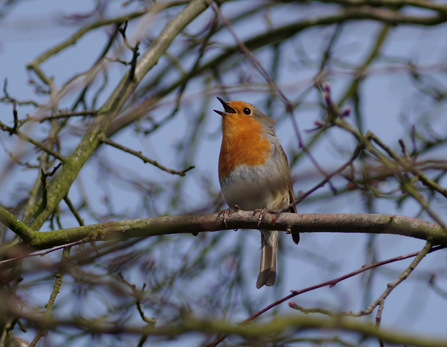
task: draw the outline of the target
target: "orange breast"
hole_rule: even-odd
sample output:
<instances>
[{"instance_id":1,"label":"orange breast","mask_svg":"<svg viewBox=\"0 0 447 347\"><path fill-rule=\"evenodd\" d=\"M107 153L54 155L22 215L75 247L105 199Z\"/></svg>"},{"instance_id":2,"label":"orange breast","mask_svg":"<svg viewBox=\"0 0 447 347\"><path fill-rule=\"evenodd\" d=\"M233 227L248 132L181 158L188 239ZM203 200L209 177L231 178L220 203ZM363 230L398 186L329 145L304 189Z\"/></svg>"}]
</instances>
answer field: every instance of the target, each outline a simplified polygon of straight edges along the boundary
<instances>
[{"instance_id":1,"label":"orange breast","mask_svg":"<svg viewBox=\"0 0 447 347\"><path fill-rule=\"evenodd\" d=\"M219 176L221 179L229 175L235 168L241 165L255 166L264 164L269 155L270 145L266 137L262 135L263 133L261 124L251 117L246 117L239 115L226 115L222 121L223 136L221 150L219 160Z\"/></svg>"}]
</instances>

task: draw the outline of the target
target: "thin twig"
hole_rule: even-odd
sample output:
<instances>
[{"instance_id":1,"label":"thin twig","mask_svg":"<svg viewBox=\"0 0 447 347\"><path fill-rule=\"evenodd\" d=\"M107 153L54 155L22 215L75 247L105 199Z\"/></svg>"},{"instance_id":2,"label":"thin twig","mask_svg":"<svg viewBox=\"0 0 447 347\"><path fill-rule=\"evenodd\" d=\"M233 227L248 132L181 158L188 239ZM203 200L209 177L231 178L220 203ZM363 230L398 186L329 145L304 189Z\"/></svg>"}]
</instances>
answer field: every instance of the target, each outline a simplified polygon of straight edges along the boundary
<instances>
[{"instance_id":1,"label":"thin twig","mask_svg":"<svg viewBox=\"0 0 447 347\"><path fill-rule=\"evenodd\" d=\"M380 300L378 309L376 317L376 327L380 327L381 320L383 308L384 308L384 300ZM379 338L379 346L381 347L385 347L384 341L383 340Z\"/></svg>"},{"instance_id":2,"label":"thin twig","mask_svg":"<svg viewBox=\"0 0 447 347\"><path fill-rule=\"evenodd\" d=\"M388 284L387 288L378 299L373 302L365 311L361 311L362 314L367 314L371 313L374 309L376 307L383 301L387 298L390 293L403 281L408 277L415 268L426 255L431 252L432 245L428 240L423 249L419 252L418 252L416 257L413 261L403 273L394 281Z\"/></svg>"},{"instance_id":3,"label":"thin twig","mask_svg":"<svg viewBox=\"0 0 447 347\"><path fill-rule=\"evenodd\" d=\"M137 59L139 55L140 55L138 51L140 43L140 41L138 40L132 50L133 54L131 62L131 65L129 73L128 78L129 81L133 81L133 80L135 76L135 71L137 63Z\"/></svg>"},{"instance_id":4,"label":"thin twig","mask_svg":"<svg viewBox=\"0 0 447 347\"><path fill-rule=\"evenodd\" d=\"M67 194L64 198L64 200L68 206L71 212L72 212L79 224L81 226L85 225L83 220L73 204L72 203Z\"/></svg>"},{"instance_id":5,"label":"thin twig","mask_svg":"<svg viewBox=\"0 0 447 347\"><path fill-rule=\"evenodd\" d=\"M56 274L56 278L50 298L45 306L46 310L44 315L45 319L49 319L51 314L52 309L54 305L55 300L57 296L60 291L62 284L62 280L66 270L64 266L69 257L71 247L65 247L63 251L61 261L59 267L59 269ZM28 347L35 347L40 338L46 335L46 330L43 328L41 328L36 336L33 340Z\"/></svg>"},{"instance_id":6,"label":"thin twig","mask_svg":"<svg viewBox=\"0 0 447 347\"><path fill-rule=\"evenodd\" d=\"M385 300L394 289L402 282L407 278L420 262L425 255L429 253L432 247L431 243L427 242L423 249L417 253L416 251L417 256L413 261L402 273L396 280L388 284L386 289L380 296L380 297L373 302L364 310L357 312L334 312L320 308L316 308L306 309L294 303L289 304L290 307L301 311L306 314L311 313L319 313L327 315L332 317L336 316L341 317L345 316L356 317L360 317L371 314L376 307L379 307L376 317L376 326L379 327L384 306Z\"/></svg>"},{"instance_id":7,"label":"thin twig","mask_svg":"<svg viewBox=\"0 0 447 347\"><path fill-rule=\"evenodd\" d=\"M351 165L360 153L364 146L360 145L354 150L354 152L349 160L343 165L338 169L330 174L327 175L321 182L311 189L305 193L301 194L300 195L297 200L296 200L290 204L285 208L278 212L276 213L280 214L289 211L292 207L297 205L298 204L308 196L318 189L322 187L336 175L344 171L347 167ZM273 213L276 211L270 211Z\"/></svg>"},{"instance_id":8,"label":"thin twig","mask_svg":"<svg viewBox=\"0 0 447 347\"><path fill-rule=\"evenodd\" d=\"M210 6L222 20L230 33L233 37L242 53L244 53L253 66L257 69L269 85L280 97L285 105L286 109L288 112L296 135L298 140L299 147L306 153L313 164L319 172L326 176L328 175L321 167L308 149L304 144L293 112L294 108L293 104L285 95L261 64L254 56L242 40L240 40L233 28L231 22L225 17L220 9L213 0L206 0ZM328 181L333 191L336 192L330 181Z\"/></svg>"},{"instance_id":9,"label":"thin twig","mask_svg":"<svg viewBox=\"0 0 447 347\"><path fill-rule=\"evenodd\" d=\"M447 190L434 181L430 179L421 171L415 167L413 162L406 158L402 158L398 155L392 150L375 135L371 132L369 132L365 135L370 138L389 154L389 156L393 158L404 170L409 172L415 175L422 183L436 191L442 195L447 199ZM401 143L399 142L402 146L403 142Z\"/></svg>"},{"instance_id":10,"label":"thin twig","mask_svg":"<svg viewBox=\"0 0 447 347\"><path fill-rule=\"evenodd\" d=\"M160 164L156 161L142 155L141 151L136 151L121 145L103 136L101 139L102 142L108 145L112 146L121 150L125 152L133 155L143 160L144 163L149 163L157 167L162 170L171 174L179 175L183 177L188 171L195 168L195 166L190 166L182 171L173 170L166 167Z\"/></svg>"},{"instance_id":11,"label":"thin twig","mask_svg":"<svg viewBox=\"0 0 447 347\"><path fill-rule=\"evenodd\" d=\"M119 33L122 35L123 39L123 41L126 47L133 51L134 49L134 47L129 43L127 39L126 32L128 25L128 19L126 19L123 24L123 26L118 28Z\"/></svg>"},{"instance_id":12,"label":"thin twig","mask_svg":"<svg viewBox=\"0 0 447 347\"><path fill-rule=\"evenodd\" d=\"M48 195L47 184L46 180L47 176L44 171L45 170L41 169L41 173L42 191L42 204L43 208L46 208L48 200Z\"/></svg>"},{"instance_id":13,"label":"thin twig","mask_svg":"<svg viewBox=\"0 0 447 347\"><path fill-rule=\"evenodd\" d=\"M105 56L104 59L105 59L110 62L118 62L126 66L130 65L133 62L128 62L118 58L110 58Z\"/></svg>"},{"instance_id":14,"label":"thin twig","mask_svg":"<svg viewBox=\"0 0 447 347\"><path fill-rule=\"evenodd\" d=\"M10 96L7 90L8 79L6 78L5 77L3 87L4 97L0 98L0 102L7 103L11 103L15 101L17 105L32 105L36 107L40 107L39 106L36 102L32 101L20 101Z\"/></svg>"},{"instance_id":15,"label":"thin twig","mask_svg":"<svg viewBox=\"0 0 447 347\"><path fill-rule=\"evenodd\" d=\"M51 172L45 172L41 167L41 172L42 192L42 204L43 208L46 208L48 200L48 194L47 177L52 177L56 172L62 164L63 163L59 163Z\"/></svg>"},{"instance_id":16,"label":"thin twig","mask_svg":"<svg viewBox=\"0 0 447 347\"><path fill-rule=\"evenodd\" d=\"M245 325L262 314L284 302L298 295L320 288L328 286L331 287L344 280L369 270L383 265L402 260L421 255L416 263L416 264L427 254L445 248L444 246L438 247L433 247L427 251L427 244L422 251L415 252L405 255L400 256L379 262L364 266L357 270L352 272L329 281L324 282L314 286L308 287L304 289L296 291L292 289L291 294L269 305L263 309L259 311L240 323L241 326ZM229 335L225 335L217 340L207 345L207 347L215 347ZM292 307L297 304L292 303ZM416 260L411 264L415 263Z\"/></svg>"},{"instance_id":17,"label":"thin twig","mask_svg":"<svg viewBox=\"0 0 447 347\"><path fill-rule=\"evenodd\" d=\"M83 111L65 112L60 112L60 113L49 116L41 117L28 117L19 121L20 125L22 125L27 122L32 121L37 121L41 123L45 121L57 119L61 119L73 117L78 117L93 116L97 114L99 110L81 110Z\"/></svg>"},{"instance_id":18,"label":"thin twig","mask_svg":"<svg viewBox=\"0 0 447 347\"><path fill-rule=\"evenodd\" d=\"M136 285L131 283L125 279L121 271L118 274L121 280L131 289L136 300L136 306L142 320L149 325L154 326L155 326L156 322L156 318L150 318L146 317L143 310L141 306L141 302L146 284L144 283L141 290L139 292L136 288Z\"/></svg>"},{"instance_id":19,"label":"thin twig","mask_svg":"<svg viewBox=\"0 0 447 347\"><path fill-rule=\"evenodd\" d=\"M38 148L47 153L58 159L63 163L64 162L66 158L62 155L59 153L54 151L50 148L40 142L37 141L33 139L24 133L18 130L13 131L13 128L9 127L1 122L0 123L0 129L10 132L12 131L21 139L29 142Z\"/></svg>"},{"instance_id":20,"label":"thin twig","mask_svg":"<svg viewBox=\"0 0 447 347\"><path fill-rule=\"evenodd\" d=\"M13 102L13 112L14 124L13 128L9 131L10 136L11 135L17 131L18 127L18 115L16 105L16 101L15 99L11 102Z\"/></svg>"},{"instance_id":21,"label":"thin twig","mask_svg":"<svg viewBox=\"0 0 447 347\"><path fill-rule=\"evenodd\" d=\"M0 261L0 266L5 264L32 257L43 256L45 255L61 249L78 245L89 242L90 238L86 239L60 245L41 251L12 258Z\"/></svg>"},{"instance_id":22,"label":"thin twig","mask_svg":"<svg viewBox=\"0 0 447 347\"><path fill-rule=\"evenodd\" d=\"M429 286L439 295L444 298L447 299L447 292L439 287L435 282L435 274L432 274L428 282Z\"/></svg>"}]
</instances>

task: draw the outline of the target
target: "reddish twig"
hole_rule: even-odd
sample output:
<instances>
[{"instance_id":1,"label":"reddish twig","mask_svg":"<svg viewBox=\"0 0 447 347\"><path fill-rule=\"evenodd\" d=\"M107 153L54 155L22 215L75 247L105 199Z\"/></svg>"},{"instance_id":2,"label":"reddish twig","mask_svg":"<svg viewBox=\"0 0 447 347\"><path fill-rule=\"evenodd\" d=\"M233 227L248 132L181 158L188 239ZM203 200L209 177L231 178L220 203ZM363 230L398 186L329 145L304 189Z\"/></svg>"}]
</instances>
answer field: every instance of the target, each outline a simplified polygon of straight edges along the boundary
<instances>
[{"instance_id":1,"label":"reddish twig","mask_svg":"<svg viewBox=\"0 0 447 347\"><path fill-rule=\"evenodd\" d=\"M289 211L292 207L298 204L304 199L312 193L318 189L322 187L328 182L330 181L332 177L340 173L346 169L347 167L351 165L360 153L360 152L363 147L364 146L360 145L354 150L354 152L350 159L343 165L338 169L330 174L327 175L321 182L311 189L305 193L301 194L300 195L297 200L293 202L288 206L282 210L277 213L279 214ZM273 211L269 211L273 213L275 212Z\"/></svg>"},{"instance_id":2,"label":"reddish twig","mask_svg":"<svg viewBox=\"0 0 447 347\"><path fill-rule=\"evenodd\" d=\"M5 264L32 257L43 256L50 253L61 249L78 245L88 242L88 240L83 239L78 241L68 243L61 245L56 246L45 250L33 253L26 253L26 255L19 256L0 261L0 266L4 265Z\"/></svg>"},{"instance_id":3,"label":"reddish twig","mask_svg":"<svg viewBox=\"0 0 447 347\"><path fill-rule=\"evenodd\" d=\"M269 305L263 309L259 311L240 323L241 326L245 325L259 316L264 313L284 302L287 301L296 296L316 289L328 286L331 287L344 280L374 268L391 263L398 261L404 260L418 255L424 250L422 250L382 261L367 265L366 265L359 269L334 279L309 287L305 288L301 290L291 290L292 293L285 297ZM224 335L217 340L207 345L207 347L212 347L216 346L225 339L229 335ZM432 247L426 254L445 248L447 246L440 246L436 247Z\"/></svg>"}]
</instances>

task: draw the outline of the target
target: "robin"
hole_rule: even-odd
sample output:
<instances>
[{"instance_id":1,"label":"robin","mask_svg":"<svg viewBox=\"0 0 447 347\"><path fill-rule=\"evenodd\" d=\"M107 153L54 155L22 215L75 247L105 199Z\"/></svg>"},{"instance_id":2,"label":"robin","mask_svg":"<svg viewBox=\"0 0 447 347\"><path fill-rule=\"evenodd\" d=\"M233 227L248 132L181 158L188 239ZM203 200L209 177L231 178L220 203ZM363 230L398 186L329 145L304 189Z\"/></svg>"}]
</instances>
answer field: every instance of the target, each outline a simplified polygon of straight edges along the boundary
<instances>
[{"instance_id":1,"label":"robin","mask_svg":"<svg viewBox=\"0 0 447 347\"><path fill-rule=\"evenodd\" d=\"M259 110L251 104L240 101L225 102L222 98L216 97L223 105L224 111L213 110L222 116L222 127L223 135L219 161L219 179L223 195L230 208L238 208L249 211L263 209L280 210L290 205L294 200L292 181L287 156L281 146L273 128L274 120L267 117ZM256 287L260 289L263 285L272 286L276 283L278 241L279 235L278 231L261 230L261 262ZM299 233L295 232L291 234L294 242L298 245L299 239ZM294 205L288 212L297 212Z\"/></svg>"}]
</instances>

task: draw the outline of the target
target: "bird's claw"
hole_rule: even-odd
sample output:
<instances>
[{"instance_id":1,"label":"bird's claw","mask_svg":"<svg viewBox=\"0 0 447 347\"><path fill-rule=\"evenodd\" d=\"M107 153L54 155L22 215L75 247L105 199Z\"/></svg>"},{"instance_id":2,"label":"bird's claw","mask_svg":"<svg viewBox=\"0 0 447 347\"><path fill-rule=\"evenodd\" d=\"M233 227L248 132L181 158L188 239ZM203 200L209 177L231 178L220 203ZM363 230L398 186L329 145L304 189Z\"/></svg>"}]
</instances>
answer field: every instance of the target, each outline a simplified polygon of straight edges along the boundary
<instances>
[{"instance_id":1,"label":"bird's claw","mask_svg":"<svg viewBox=\"0 0 447 347\"><path fill-rule=\"evenodd\" d=\"M228 214L228 216L231 215L233 213L238 211L239 207L238 205L235 205L235 209L228 208L228 209L223 210L219 212L217 218L219 219L221 218L226 228L228 228L227 222L226 219Z\"/></svg>"},{"instance_id":2,"label":"bird's claw","mask_svg":"<svg viewBox=\"0 0 447 347\"><path fill-rule=\"evenodd\" d=\"M258 227L259 227L262 221L266 215L266 214L270 211L266 208L262 209L258 209L254 210L253 216L257 214L259 214L258 223Z\"/></svg>"}]
</instances>

